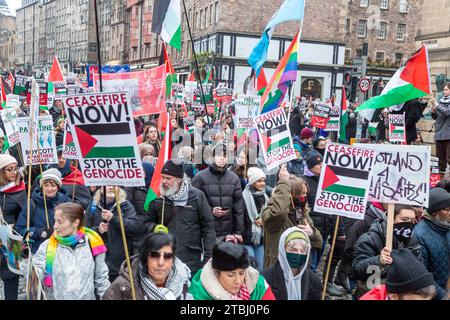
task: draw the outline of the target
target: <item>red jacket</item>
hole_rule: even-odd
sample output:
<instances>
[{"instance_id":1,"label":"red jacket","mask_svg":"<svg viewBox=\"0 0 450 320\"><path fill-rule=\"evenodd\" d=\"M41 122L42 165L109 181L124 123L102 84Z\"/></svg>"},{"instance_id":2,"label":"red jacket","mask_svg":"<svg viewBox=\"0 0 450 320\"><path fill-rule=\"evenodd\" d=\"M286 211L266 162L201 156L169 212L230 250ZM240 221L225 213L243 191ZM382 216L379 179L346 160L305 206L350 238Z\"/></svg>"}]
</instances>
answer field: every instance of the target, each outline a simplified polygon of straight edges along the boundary
<instances>
[{"instance_id":1,"label":"red jacket","mask_svg":"<svg viewBox=\"0 0 450 320\"><path fill-rule=\"evenodd\" d=\"M359 300L387 300L387 292L386 285L379 285L362 296Z\"/></svg>"}]
</instances>

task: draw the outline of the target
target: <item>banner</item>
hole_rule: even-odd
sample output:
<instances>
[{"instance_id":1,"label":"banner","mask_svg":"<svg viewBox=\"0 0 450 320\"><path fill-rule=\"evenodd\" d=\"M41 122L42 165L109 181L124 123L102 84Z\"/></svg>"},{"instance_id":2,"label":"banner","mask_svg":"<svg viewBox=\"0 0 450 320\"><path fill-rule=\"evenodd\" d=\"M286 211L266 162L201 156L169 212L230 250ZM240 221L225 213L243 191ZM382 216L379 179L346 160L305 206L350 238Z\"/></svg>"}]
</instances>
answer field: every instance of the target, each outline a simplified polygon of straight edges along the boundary
<instances>
[{"instance_id":1,"label":"banner","mask_svg":"<svg viewBox=\"0 0 450 320\"><path fill-rule=\"evenodd\" d=\"M183 102L184 94L184 86L183 84L173 83L171 85L172 90L171 93L172 101L178 101Z\"/></svg>"},{"instance_id":2,"label":"banner","mask_svg":"<svg viewBox=\"0 0 450 320\"><path fill-rule=\"evenodd\" d=\"M250 129L254 127L254 120L258 116L260 112L260 108L261 98L260 96L240 96L235 103L236 116L235 117L235 128L241 128Z\"/></svg>"},{"instance_id":3,"label":"banner","mask_svg":"<svg viewBox=\"0 0 450 320\"><path fill-rule=\"evenodd\" d=\"M392 142L402 142L400 143L406 142L405 123L405 114L389 114L389 141Z\"/></svg>"},{"instance_id":4,"label":"banner","mask_svg":"<svg viewBox=\"0 0 450 320\"><path fill-rule=\"evenodd\" d=\"M103 92L116 92L123 91L127 92L129 99L129 104L133 116L137 116L160 113L166 110L165 105L166 98L165 95L165 77L165 66L161 66L143 71L120 73L110 73L102 74ZM94 84L96 92L99 92L100 85L98 73L94 73Z\"/></svg>"},{"instance_id":5,"label":"banner","mask_svg":"<svg viewBox=\"0 0 450 320\"><path fill-rule=\"evenodd\" d=\"M111 93L97 93L63 97L65 111L76 148L80 152L79 157L82 172L86 185L93 186L115 185L135 187L145 185L140 155L137 144L134 122L130 106L125 92L115 92Z\"/></svg>"},{"instance_id":6,"label":"banner","mask_svg":"<svg viewBox=\"0 0 450 320\"><path fill-rule=\"evenodd\" d=\"M326 214L337 215L355 219L363 220L365 215L371 172L376 155L376 151L362 148L332 143L327 144L322 167L316 199L314 207L314 212L321 212Z\"/></svg>"},{"instance_id":7,"label":"banner","mask_svg":"<svg viewBox=\"0 0 450 320\"><path fill-rule=\"evenodd\" d=\"M20 268L20 263L22 259L22 246L23 248L22 240L22 236L14 234L11 226L7 224L4 220L0 218L0 248L1 254L3 254L9 270L15 274L22 275Z\"/></svg>"},{"instance_id":8,"label":"banner","mask_svg":"<svg viewBox=\"0 0 450 320\"><path fill-rule=\"evenodd\" d=\"M63 82L53 82L54 95L54 99L56 99L59 97L64 96L62 95L67 95L67 88L65 83Z\"/></svg>"},{"instance_id":9,"label":"banner","mask_svg":"<svg viewBox=\"0 0 450 320\"><path fill-rule=\"evenodd\" d=\"M22 76L20 75L16 75L13 93L14 95L18 95L20 98L20 102L21 102L26 99L27 99L28 103L29 103L28 94L29 86L31 81L31 77Z\"/></svg>"},{"instance_id":10,"label":"banner","mask_svg":"<svg viewBox=\"0 0 450 320\"><path fill-rule=\"evenodd\" d=\"M130 66L128 65L123 65L113 66L105 65L103 66L102 67L102 75L108 73L116 73L129 72L130 70ZM89 65L86 71L87 75L87 86L89 87L93 87L94 85L94 73L98 73L98 66L96 65Z\"/></svg>"},{"instance_id":11,"label":"banner","mask_svg":"<svg viewBox=\"0 0 450 320\"><path fill-rule=\"evenodd\" d=\"M39 106L42 107L48 108L48 84L45 80L39 79L37 79L36 82L38 83L39 89Z\"/></svg>"},{"instance_id":12,"label":"banner","mask_svg":"<svg viewBox=\"0 0 450 320\"><path fill-rule=\"evenodd\" d=\"M63 142L63 157L66 159L73 159L77 160L79 159L77 150L74 143L72 133L71 135L70 127L67 122L67 118L66 120L65 129L64 133Z\"/></svg>"},{"instance_id":13,"label":"banner","mask_svg":"<svg viewBox=\"0 0 450 320\"><path fill-rule=\"evenodd\" d=\"M37 137L33 138L32 146L30 146L30 136L29 123L30 119L26 117L17 118L17 122L22 149L22 153L25 164L29 164L32 158L32 165L39 164L54 164L58 163L56 143L54 132L52 116L46 116L38 117L37 130Z\"/></svg>"},{"instance_id":14,"label":"banner","mask_svg":"<svg viewBox=\"0 0 450 320\"><path fill-rule=\"evenodd\" d=\"M431 163L430 172L430 186L434 188L441 179L439 171L439 167L438 158L436 157L431 157L430 165Z\"/></svg>"},{"instance_id":15,"label":"banner","mask_svg":"<svg viewBox=\"0 0 450 320\"><path fill-rule=\"evenodd\" d=\"M6 108L11 108L16 109L20 108L20 96L13 94L9 94L11 95L7 95Z\"/></svg>"},{"instance_id":16,"label":"banner","mask_svg":"<svg viewBox=\"0 0 450 320\"><path fill-rule=\"evenodd\" d=\"M283 108L277 108L275 110L262 114L255 118L255 126L258 131L263 150L264 156L268 171L288 161L296 159L287 118Z\"/></svg>"},{"instance_id":17,"label":"banner","mask_svg":"<svg viewBox=\"0 0 450 320\"><path fill-rule=\"evenodd\" d=\"M341 107L339 106L331 106L330 112L329 115L329 119L326 125L325 131L331 132L334 131L338 132L340 128L340 117Z\"/></svg>"},{"instance_id":18,"label":"banner","mask_svg":"<svg viewBox=\"0 0 450 320\"><path fill-rule=\"evenodd\" d=\"M196 81L186 81L185 84L185 94L188 95L193 95L195 89L196 91L197 87L198 86Z\"/></svg>"},{"instance_id":19,"label":"banner","mask_svg":"<svg viewBox=\"0 0 450 320\"><path fill-rule=\"evenodd\" d=\"M5 109L0 111L1 116L3 123L5 131L5 134L7 137L9 145L10 148L17 144L20 140L19 131L17 124L17 114L16 110L11 108L12 109Z\"/></svg>"},{"instance_id":20,"label":"banner","mask_svg":"<svg viewBox=\"0 0 450 320\"><path fill-rule=\"evenodd\" d=\"M314 109L314 113L311 120L311 126L322 129L325 129L328 121L331 107L329 105L321 104L317 104Z\"/></svg>"},{"instance_id":21,"label":"banner","mask_svg":"<svg viewBox=\"0 0 450 320\"><path fill-rule=\"evenodd\" d=\"M82 88L81 87L80 85L74 84L72 85L68 85L67 88L67 95L73 95L81 93Z\"/></svg>"},{"instance_id":22,"label":"banner","mask_svg":"<svg viewBox=\"0 0 450 320\"><path fill-rule=\"evenodd\" d=\"M219 102L220 103L231 103L232 101L233 93L233 89L231 88L220 87L213 90L213 98Z\"/></svg>"},{"instance_id":23,"label":"banner","mask_svg":"<svg viewBox=\"0 0 450 320\"><path fill-rule=\"evenodd\" d=\"M376 159L372 168L373 174L370 186L369 201L374 200L384 203L394 203L428 207L428 202L430 178L431 151L429 146L410 146L379 144L354 144L360 147L375 150L378 152Z\"/></svg>"}]
</instances>

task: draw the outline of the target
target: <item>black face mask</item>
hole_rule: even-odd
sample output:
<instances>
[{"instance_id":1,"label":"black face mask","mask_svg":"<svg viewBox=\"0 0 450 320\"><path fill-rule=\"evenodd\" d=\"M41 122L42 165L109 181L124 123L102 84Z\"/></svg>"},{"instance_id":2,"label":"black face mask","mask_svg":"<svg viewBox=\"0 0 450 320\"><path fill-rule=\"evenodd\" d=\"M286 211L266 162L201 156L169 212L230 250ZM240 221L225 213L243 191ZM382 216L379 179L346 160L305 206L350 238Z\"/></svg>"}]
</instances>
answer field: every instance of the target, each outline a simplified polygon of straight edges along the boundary
<instances>
[{"instance_id":1,"label":"black face mask","mask_svg":"<svg viewBox=\"0 0 450 320\"><path fill-rule=\"evenodd\" d=\"M316 149L316 151L322 155L322 157L324 157L325 149Z\"/></svg>"},{"instance_id":2,"label":"black face mask","mask_svg":"<svg viewBox=\"0 0 450 320\"><path fill-rule=\"evenodd\" d=\"M408 243L412 236L413 230L415 226L413 222L404 222L400 223L397 223L393 225L393 229L394 233L398 240L404 243Z\"/></svg>"}]
</instances>

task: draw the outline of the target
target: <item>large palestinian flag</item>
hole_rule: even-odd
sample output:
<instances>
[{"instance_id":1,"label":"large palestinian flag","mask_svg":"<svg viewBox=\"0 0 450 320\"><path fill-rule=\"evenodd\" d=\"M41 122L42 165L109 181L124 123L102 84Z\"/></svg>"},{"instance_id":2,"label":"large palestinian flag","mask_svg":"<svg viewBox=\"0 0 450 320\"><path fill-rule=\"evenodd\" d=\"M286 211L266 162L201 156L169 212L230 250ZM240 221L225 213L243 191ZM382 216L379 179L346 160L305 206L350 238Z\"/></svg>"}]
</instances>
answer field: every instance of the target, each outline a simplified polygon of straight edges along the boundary
<instances>
[{"instance_id":1,"label":"large palestinian flag","mask_svg":"<svg viewBox=\"0 0 450 320\"><path fill-rule=\"evenodd\" d=\"M325 173L322 186L322 190L330 192L337 193L349 196L364 197L366 190L365 188L358 187L358 185L363 185L367 180L369 176L369 172L360 170L328 165L325 170Z\"/></svg>"},{"instance_id":2,"label":"large palestinian flag","mask_svg":"<svg viewBox=\"0 0 450 320\"><path fill-rule=\"evenodd\" d=\"M99 158L135 158L134 148L130 143L129 139L130 131L130 124L127 122L120 123L102 124L100 125L96 124L76 125L75 128L77 136L79 141L81 156L86 159Z\"/></svg>"},{"instance_id":3,"label":"large palestinian flag","mask_svg":"<svg viewBox=\"0 0 450 320\"><path fill-rule=\"evenodd\" d=\"M181 50L181 36L182 32L181 27L181 4L180 0L155 0L154 2L152 24L151 29L152 33L160 34L162 39L167 43L174 47L179 51Z\"/></svg>"},{"instance_id":4,"label":"large palestinian flag","mask_svg":"<svg viewBox=\"0 0 450 320\"><path fill-rule=\"evenodd\" d=\"M364 117L370 121L372 120L373 111L364 111L367 110L384 108L405 103L405 102L431 94L431 87L428 58L428 52L426 46L423 44L421 49L409 59L405 66L399 69L388 83L380 95L370 99L357 108L355 112L360 112Z\"/></svg>"}]
</instances>

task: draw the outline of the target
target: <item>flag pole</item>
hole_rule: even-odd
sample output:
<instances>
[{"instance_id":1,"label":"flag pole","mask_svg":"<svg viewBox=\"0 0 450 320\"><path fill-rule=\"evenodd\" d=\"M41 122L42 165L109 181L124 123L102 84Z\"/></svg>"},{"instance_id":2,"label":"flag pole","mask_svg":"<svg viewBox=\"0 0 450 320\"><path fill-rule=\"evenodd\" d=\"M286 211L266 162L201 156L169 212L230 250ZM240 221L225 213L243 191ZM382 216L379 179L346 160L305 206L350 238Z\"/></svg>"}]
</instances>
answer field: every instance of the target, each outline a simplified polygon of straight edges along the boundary
<instances>
[{"instance_id":1,"label":"flag pole","mask_svg":"<svg viewBox=\"0 0 450 320\"><path fill-rule=\"evenodd\" d=\"M183 4L186 21L190 38L192 47L193 55L195 63L198 78L200 86L200 91L202 99L202 101L206 112L207 107L206 106L206 99L204 94L203 87L200 74L199 67L196 54L195 49L194 43L190 26L189 19L186 7L185 0L182 0Z\"/></svg>"},{"instance_id":2,"label":"flag pole","mask_svg":"<svg viewBox=\"0 0 450 320\"><path fill-rule=\"evenodd\" d=\"M102 73L102 65L101 58L100 45L100 41L98 23L98 16L97 1L93 0L94 2L95 20L96 30L97 50L97 57L98 67L100 86L100 92L103 92ZM106 208L106 186L103 186L103 200L104 208Z\"/></svg>"},{"instance_id":3,"label":"flag pole","mask_svg":"<svg viewBox=\"0 0 450 320\"><path fill-rule=\"evenodd\" d=\"M327 287L328 281L331 265L333 255L335 246L338 229L339 224L340 216L336 216L335 228L333 237L332 244L330 250L329 258L327 268L325 277L323 285L322 298L322 300L325 300L326 296Z\"/></svg>"}]
</instances>

